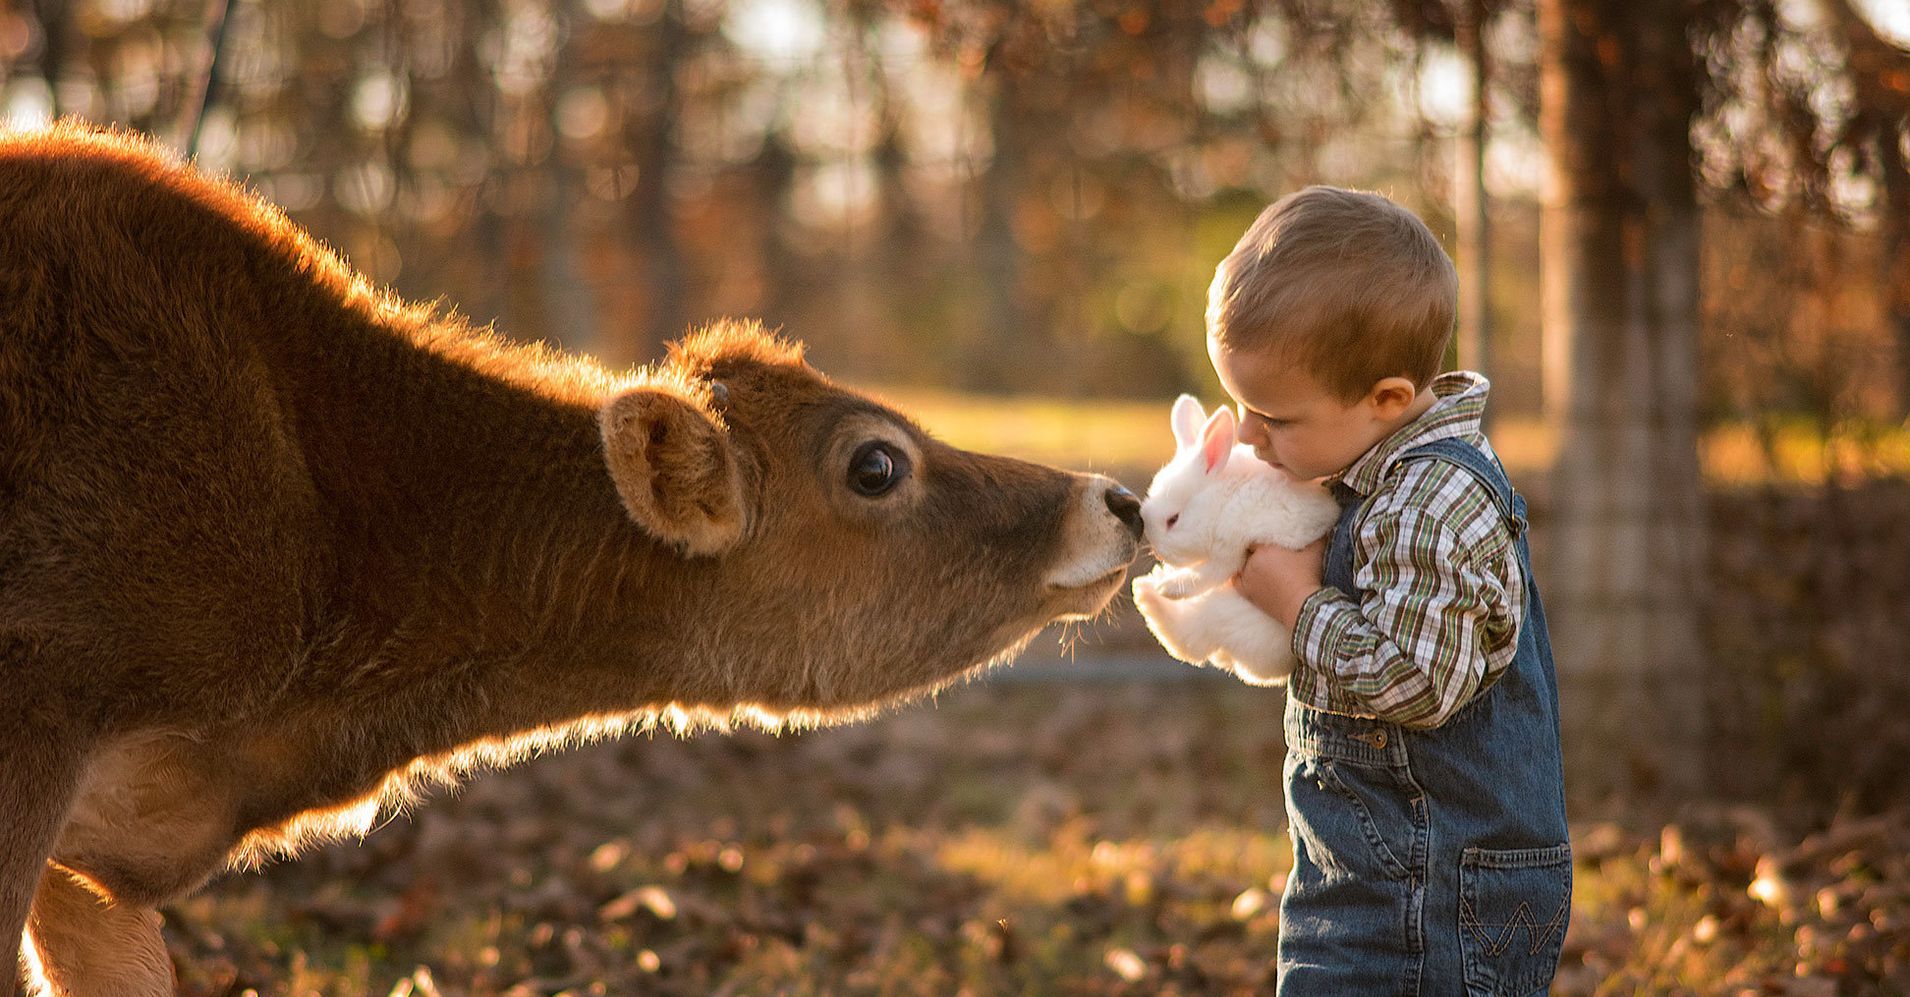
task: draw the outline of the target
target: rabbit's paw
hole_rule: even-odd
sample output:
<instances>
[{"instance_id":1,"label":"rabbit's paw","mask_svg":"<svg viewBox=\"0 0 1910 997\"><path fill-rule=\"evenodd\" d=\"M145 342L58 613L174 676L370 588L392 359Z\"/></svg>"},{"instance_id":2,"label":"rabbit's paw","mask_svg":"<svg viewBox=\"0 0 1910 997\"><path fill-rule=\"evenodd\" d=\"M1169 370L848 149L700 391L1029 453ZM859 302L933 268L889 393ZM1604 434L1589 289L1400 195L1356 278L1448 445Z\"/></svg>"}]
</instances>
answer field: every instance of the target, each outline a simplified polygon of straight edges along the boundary
<instances>
[{"instance_id":1,"label":"rabbit's paw","mask_svg":"<svg viewBox=\"0 0 1910 997\"><path fill-rule=\"evenodd\" d=\"M1158 615L1155 611L1162 607L1166 599L1161 590L1161 580L1158 574L1138 575L1132 579L1131 590L1137 607L1150 617Z\"/></svg>"},{"instance_id":2,"label":"rabbit's paw","mask_svg":"<svg viewBox=\"0 0 1910 997\"><path fill-rule=\"evenodd\" d=\"M1136 606L1153 633L1171 651L1176 650L1175 632L1183 626L1184 604L1168 598L1163 592L1161 577L1157 574L1138 576L1133 580L1132 590Z\"/></svg>"},{"instance_id":3,"label":"rabbit's paw","mask_svg":"<svg viewBox=\"0 0 1910 997\"><path fill-rule=\"evenodd\" d=\"M1161 595L1169 599L1180 600L1199 594L1208 588L1203 578L1192 570L1177 569L1164 574L1158 582L1159 591Z\"/></svg>"}]
</instances>

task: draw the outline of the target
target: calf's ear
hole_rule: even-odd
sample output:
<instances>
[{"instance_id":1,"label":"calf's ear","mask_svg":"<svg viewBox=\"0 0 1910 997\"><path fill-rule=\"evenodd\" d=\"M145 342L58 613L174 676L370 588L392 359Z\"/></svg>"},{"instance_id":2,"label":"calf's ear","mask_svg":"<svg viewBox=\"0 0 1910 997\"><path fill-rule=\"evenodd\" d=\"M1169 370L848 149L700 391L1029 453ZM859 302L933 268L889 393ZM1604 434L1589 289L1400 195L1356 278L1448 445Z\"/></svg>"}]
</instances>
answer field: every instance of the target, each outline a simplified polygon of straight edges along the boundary
<instances>
[{"instance_id":1,"label":"calf's ear","mask_svg":"<svg viewBox=\"0 0 1910 997\"><path fill-rule=\"evenodd\" d=\"M634 521L651 534L693 556L719 555L740 541L746 527L742 480L727 430L707 408L683 394L660 388L637 388L612 399L599 413L606 463L621 500Z\"/></svg>"}]
</instances>

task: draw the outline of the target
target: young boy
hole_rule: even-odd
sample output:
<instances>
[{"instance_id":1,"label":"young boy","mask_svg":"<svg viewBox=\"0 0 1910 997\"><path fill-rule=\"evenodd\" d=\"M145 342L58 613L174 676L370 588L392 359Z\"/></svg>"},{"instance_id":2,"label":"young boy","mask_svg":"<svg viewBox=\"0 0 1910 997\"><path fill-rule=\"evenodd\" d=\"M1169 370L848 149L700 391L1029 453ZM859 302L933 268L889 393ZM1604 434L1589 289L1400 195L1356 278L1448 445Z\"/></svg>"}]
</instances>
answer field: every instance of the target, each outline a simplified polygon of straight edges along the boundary
<instances>
[{"instance_id":1,"label":"young boy","mask_svg":"<svg viewBox=\"0 0 1910 997\"><path fill-rule=\"evenodd\" d=\"M1301 551L1256 549L1234 583L1250 601L1292 628L1297 661L1286 705L1285 793L1296 860L1282 902L1278 965L1280 995L1544 994L1555 971L1570 911L1572 871L1563 798L1556 683L1539 595L1530 578L1523 500L1515 495L1480 427L1488 383L1475 372L1438 373L1454 325L1456 281L1452 263L1420 219L1382 196L1311 186L1266 208L1216 272L1207 313L1210 355L1222 383L1239 407L1241 437L1261 458L1303 479L1326 477L1345 509L1330 538Z\"/></svg>"}]
</instances>

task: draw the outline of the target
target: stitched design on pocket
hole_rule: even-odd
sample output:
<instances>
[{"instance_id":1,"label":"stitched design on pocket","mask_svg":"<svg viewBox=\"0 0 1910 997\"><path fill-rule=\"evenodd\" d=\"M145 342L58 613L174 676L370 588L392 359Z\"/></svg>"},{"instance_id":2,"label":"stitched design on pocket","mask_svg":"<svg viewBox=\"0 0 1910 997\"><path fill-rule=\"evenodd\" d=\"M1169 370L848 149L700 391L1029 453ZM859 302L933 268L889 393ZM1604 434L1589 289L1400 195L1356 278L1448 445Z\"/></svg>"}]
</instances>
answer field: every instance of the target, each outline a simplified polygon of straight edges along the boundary
<instances>
[{"instance_id":1,"label":"stitched design on pocket","mask_svg":"<svg viewBox=\"0 0 1910 997\"><path fill-rule=\"evenodd\" d=\"M1555 973L1571 909L1571 859L1569 844L1546 848L1515 850L1465 849L1461 858L1459 915L1467 990L1473 995L1525 995L1549 983Z\"/></svg>"},{"instance_id":2,"label":"stitched design on pocket","mask_svg":"<svg viewBox=\"0 0 1910 997\"><path fill-rule=\"evenodd\" d=\"M1503 954L1522 933L1532 941L1527 954L1537 955L1555 933L1563 929L1569 914L1569 900L1560 906L1548 921L1540 923L1534 919L1527 904L1522 902L1506 921L1487 922L1480 920L1469 904L1462 900L1461 911L1462 924L1470 931L1488 956L1495 958Z\"/></svg>"}]
</instances>

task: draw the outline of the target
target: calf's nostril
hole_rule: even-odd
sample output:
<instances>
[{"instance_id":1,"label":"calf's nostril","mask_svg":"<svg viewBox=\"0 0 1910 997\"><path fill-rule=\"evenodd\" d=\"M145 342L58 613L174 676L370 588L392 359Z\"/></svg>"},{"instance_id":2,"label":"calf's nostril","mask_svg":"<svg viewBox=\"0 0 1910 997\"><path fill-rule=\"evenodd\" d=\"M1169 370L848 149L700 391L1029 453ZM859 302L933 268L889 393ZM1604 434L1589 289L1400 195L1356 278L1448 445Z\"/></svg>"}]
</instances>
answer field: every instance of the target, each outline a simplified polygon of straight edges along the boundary
<instances>
[{"instance_id":1,"label":"calf's nostril","mask_svg":"<svg viewBox=\"0 0 1910 997\"><path fill-rule=\"evenodd\" d=\"M1124 523L1137 541L1144 535L1144 525L1141 513L1141 502L1132 492L1120 485L1111 486L1105 493L1104 499L1109 511Z\"/></svg>"}]
</instances>

